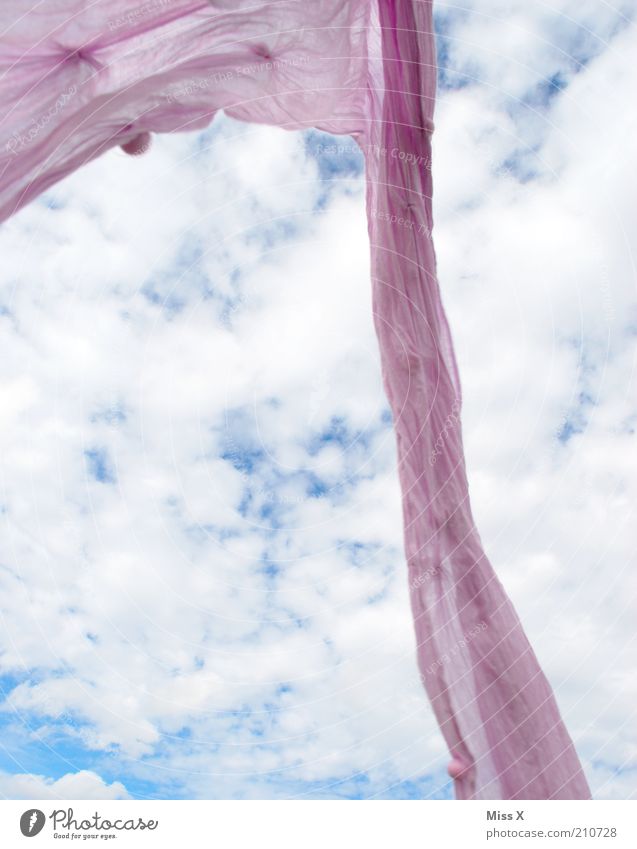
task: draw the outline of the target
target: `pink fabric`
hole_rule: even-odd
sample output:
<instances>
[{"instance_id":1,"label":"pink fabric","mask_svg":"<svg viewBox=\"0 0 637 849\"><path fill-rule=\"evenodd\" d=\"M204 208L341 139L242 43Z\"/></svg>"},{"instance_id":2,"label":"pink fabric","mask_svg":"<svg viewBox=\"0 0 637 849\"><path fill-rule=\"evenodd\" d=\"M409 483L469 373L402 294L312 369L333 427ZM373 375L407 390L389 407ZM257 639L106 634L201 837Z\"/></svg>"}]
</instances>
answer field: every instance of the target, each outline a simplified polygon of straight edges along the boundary
<instances>
[{"instance_id":1,"label":"pink fabric","mask_svg":"<svg viewBox=\"0 0 637 849\"><path fill-rule=\"evenodd\" d=\"M135 155L147 149L151 133L203 128L220 108L235 118L293 128L315 127L333 133L354 135L366 155L367 205L372 261L374 320L380 345L384 384L394 417L403 501L405 546L421 676L452 757L448 768L459 798L507 799L588 798L591 793L549 687L517 617L482 548L470 510L459 422L461 391L449 330L439 295L432 238L430 143L437 71L429 0L286 0L282 2L153 0L135 5L125 0L52 0L37 5L14 0L1 6L0 159L0 219L4 219L61 178L116 144Z\"/></svg>"}]
</instances>

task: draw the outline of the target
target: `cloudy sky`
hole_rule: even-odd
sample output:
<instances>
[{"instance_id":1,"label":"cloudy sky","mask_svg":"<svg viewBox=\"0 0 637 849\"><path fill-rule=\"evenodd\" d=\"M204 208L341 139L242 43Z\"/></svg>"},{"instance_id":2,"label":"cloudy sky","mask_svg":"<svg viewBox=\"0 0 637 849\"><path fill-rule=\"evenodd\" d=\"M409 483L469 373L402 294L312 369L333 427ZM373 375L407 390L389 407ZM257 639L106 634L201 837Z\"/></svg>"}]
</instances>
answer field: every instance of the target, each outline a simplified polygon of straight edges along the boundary
<instances>
[{"instance_id":1,"label":"cloudy sky","mask_svg":"<svg viewBox=\"0 0 637 849\"><path fill-rule=\"evenodd\" d=\"M0 229L0 798L451 798L447 753L418 680L406 582L394 440L372 325L362 159L351 139L246 125L221 116L203 133L156 137L151 152L132 160L116 149L55 187ZM511 595L551 683L597 798L637 796L635 745L635 512L637 481L635 364L637 223L635 73L637 31L628 2L467 0L461 7L437 4L440 74L435 137L435 234L442 292L455 338L465 397L463 422L474 511L487 553Z\"/></svg>"}]
</instances>

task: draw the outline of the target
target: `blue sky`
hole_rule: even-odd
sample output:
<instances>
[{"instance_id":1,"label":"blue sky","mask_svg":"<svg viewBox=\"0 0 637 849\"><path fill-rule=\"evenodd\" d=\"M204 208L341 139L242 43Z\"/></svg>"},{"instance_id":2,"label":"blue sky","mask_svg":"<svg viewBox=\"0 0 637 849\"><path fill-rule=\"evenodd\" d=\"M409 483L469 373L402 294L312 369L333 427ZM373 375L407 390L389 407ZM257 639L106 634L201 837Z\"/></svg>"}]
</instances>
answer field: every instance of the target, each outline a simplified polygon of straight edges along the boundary
<instances>
[{"instance_id":1,"label":"blue sky","mask_svg":"<svg viewBox=\"0 0 637 849\"><path fill-rule=\"evenodd\" d=\"M0 796L18 798L451 798L447 754L418 679L406 583L394 441L372 325L362 159L351 139L250 126L222 117L201 134L155 138L151 152L134 161L115 150L57 186L2 227L0 402ZM490 0L458 9L440 5L437 13L441 74L435 137L435 232L440 280L457 347L465 401L463 419L473 506L485 547L514 601L552 685L597 797L634 796L634 548L630 530L635 508L635 191L634 112L630 108L637 31L624 6L563 2L550 7Z\"/></svg>"}]
</instances>

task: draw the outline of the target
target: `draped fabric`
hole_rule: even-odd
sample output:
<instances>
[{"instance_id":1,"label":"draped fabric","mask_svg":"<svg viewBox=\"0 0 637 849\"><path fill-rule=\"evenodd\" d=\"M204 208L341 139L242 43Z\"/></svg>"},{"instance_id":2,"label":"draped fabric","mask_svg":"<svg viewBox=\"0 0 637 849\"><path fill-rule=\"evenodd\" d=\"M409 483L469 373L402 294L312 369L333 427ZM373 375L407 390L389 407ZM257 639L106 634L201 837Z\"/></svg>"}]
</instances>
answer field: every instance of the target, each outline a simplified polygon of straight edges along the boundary
<instances>
[{"instance_id":1,"label":"draped fabric","mask_svg":"<svg viewBox=\"0 0 637 849\"><path fill-rule=\"evenodd\" d=\"M134 154L146 149L150 133L192 130L207 126L218 109L235 118L293 129L312 127L354 137L365 154L375 327L380 345L383 379L396 430L410 594L421 678L452 756L448 769L461 799L579 799L591 796L579 762L549 686L513 608L484 553L470 509L460 429L461 389L449 331L439 292L433 243L431 157L436 70L431 2L427 0L308 0L196 2L157 0L136 4L122 0L7 1L0 10L0 109L0 220L8 217L51 185L114 145Z\"/></svg>"}]
</instances>

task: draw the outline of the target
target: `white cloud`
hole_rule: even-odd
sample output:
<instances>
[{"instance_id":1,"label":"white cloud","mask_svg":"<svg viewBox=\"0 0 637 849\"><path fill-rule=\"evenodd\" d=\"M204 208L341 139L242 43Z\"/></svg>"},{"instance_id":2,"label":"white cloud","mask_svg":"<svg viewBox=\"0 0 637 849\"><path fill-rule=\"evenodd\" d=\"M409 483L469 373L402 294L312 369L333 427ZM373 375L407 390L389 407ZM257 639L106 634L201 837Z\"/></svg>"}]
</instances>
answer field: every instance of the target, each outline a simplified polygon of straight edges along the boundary
<instances>
[{"instance_id":1,"label":"white cloud","mask_svg":"<svg viewBox=\"0 0 637 849\"><path fill-rule=\"evenodd\" d=\"M0 796L9 799L52 799L75 799L82 800L99 799L103 800L112 799L125 799L130 798L124 786L119 781L108 784L98 775L90 771L81 771L74 773L69 773L55 780L44 776L18 773L14 774L0 773Z\"/></svg>"}]
</instances>

